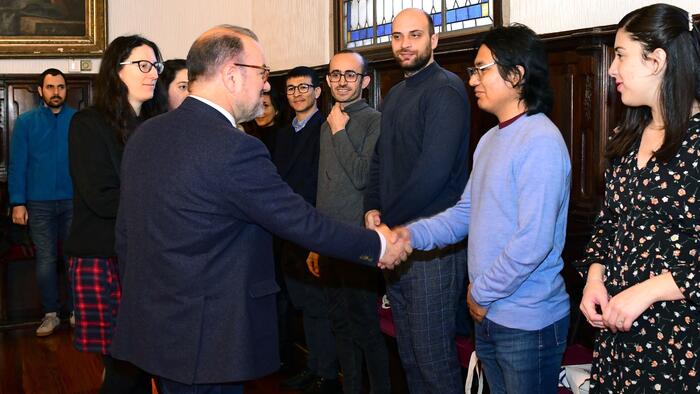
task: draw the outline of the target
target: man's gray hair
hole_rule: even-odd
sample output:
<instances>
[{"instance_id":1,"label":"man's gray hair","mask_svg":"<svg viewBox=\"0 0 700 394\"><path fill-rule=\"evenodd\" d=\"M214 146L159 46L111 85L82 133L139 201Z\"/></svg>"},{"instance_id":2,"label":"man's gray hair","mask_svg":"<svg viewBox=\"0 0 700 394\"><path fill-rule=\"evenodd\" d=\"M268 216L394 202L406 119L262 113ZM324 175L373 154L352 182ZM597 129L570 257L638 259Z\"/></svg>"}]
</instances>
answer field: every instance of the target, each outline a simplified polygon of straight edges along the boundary
<instances>
[{"instance_id":1,"label":"man's gray hair","mask_svg":"<svg viewBox=\"0 0 700 394\"><path fill-rule=\"evenodd\" d=\"M240 36L246 36L257 42L259 37L250 29L238 26L226 24L222 24L211 29L211 33L202 35L194 42L187 55L188 75L189 82L193 82L198 78L211 76L217 69L227 61L238 58L243 51L243 43Z\"/></svg>"}]
</instances>

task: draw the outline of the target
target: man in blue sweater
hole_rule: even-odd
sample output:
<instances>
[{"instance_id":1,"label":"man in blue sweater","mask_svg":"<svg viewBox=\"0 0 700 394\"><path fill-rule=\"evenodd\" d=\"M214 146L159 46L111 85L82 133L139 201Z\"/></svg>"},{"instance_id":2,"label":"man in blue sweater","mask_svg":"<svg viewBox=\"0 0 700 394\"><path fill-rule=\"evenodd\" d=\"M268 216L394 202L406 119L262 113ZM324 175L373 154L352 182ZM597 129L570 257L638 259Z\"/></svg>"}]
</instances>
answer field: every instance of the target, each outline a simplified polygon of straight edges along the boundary
<instances>
[{"instance_id":1,"label":"man in blue sweater","mask_svg":"<svg viewBox=\"0 0 700 394\"><path fill-rule=\"evenodd\" d=\"M456 204L468 178L468 153L470 109L464 84L456 75L440 67L433 59L433 51L438 41L431 17L419 9L405 9L393 20L391 42L394 55L406 78L390 90L383 103L380 135L373 158L364 203L366 227L373 228L381 223L393 226L438 213ZM464 392L455 345L456 313L466 274L466 254L463 247L453 246L442 250L416 253L396 270L385 274L388 296L392 307L399 353L411 393L429 393L450 394Z\"/></svg>"},{"instance_id":2,"label":"man in blue sweater","mask_svg":"<svg viewBox=\"0 0 700 394\"><path fill-rule=\"evenodd\" d=\"M457 205L435 216L410 223L407 229L398 229L404 238L410 236L413 249L426 250L459 242L469 234L468 254L470 284L466 301L476 323L476 352L482 364L492 393L556 393L559 369L566 343L569 320L569 300L560 271L564 268L561 254L565 240L571 169L568 151L560 132L545 114L552 107L552 95L548 82L547 58L542 43L533 31L523 25L495 28L486 35L469 72L469 83L474 89L479 108L495 115L500 123L482 137L474 154L474 167L461 199Z\"/></svg>"},{"instance_id":3,"label":"man in blue sweater","mask_svg":"<svg viewBox=\"0 0 700 394\"><path fill-rule=\"evenodd\" d=\"M48 69L39 76L38 93L44 102L38 108L23 114L17 118L11 140L8 184L13 223L24 225L29 224L30 233L36 248L36 271L42 304L45 314L41 324L36 331L36 336L46 336L52 334L59 322L59 288L57 268L58 257L57 244L66 238L72 217L72 185L69 173L67 148L69 124L76 110L64 105L66 94L66 82L63 73L56 69ZM72 311L72 300L69 292L67 307Z\"/></svg>"}]
</instances>

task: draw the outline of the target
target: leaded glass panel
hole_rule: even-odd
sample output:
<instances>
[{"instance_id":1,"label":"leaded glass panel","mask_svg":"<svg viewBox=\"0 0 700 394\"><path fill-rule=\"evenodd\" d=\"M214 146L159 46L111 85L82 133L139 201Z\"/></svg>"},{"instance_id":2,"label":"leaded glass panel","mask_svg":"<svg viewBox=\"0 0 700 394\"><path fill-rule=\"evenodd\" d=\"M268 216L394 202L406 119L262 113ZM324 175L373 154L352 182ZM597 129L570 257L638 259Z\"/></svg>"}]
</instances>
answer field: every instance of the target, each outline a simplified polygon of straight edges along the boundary
<instances>
[{"instance_id":1,"label":"leaded glass panel","mask_svg":"<svg viewBox=\"0 0 700 394\"><path fill-rule=\"evenodd\" d=\"M493 24L493 0L343 0L343 30L346 47L351 48L389 42L391 31L391 23L396 15L403 9L413 7L422 9L431 15L437 32L445 31L449 32L491 25Z\"/></svg>"}]
</instances>

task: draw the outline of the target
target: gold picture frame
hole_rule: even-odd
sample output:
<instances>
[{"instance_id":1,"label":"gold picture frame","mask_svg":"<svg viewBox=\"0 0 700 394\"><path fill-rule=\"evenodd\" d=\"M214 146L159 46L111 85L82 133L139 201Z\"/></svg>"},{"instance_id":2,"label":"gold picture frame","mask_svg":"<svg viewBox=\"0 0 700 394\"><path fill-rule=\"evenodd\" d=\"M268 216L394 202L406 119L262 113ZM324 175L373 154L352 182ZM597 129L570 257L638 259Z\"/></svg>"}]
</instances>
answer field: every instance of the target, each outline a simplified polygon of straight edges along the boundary
<instances>
[{"instance_id":1,"label":"gold picture frame","mask_svg":"<svg viewBox=\"0 0 700 394\"><path fill-rule=\"evenodd\" d=\"M107 29L106 0L5 0L0 7L0 58L12 57L101 57L106 47Z\"/></svg>"}]
</instances>

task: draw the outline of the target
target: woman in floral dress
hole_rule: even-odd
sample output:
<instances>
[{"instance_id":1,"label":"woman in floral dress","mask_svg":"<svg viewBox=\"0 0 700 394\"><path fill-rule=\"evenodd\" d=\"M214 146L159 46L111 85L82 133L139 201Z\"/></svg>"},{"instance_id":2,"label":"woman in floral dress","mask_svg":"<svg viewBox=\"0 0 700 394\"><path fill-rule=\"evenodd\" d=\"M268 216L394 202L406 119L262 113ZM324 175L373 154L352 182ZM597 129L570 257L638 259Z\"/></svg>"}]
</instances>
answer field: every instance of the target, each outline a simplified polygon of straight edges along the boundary
<instances>
[{"instance_id":1,"label":"woman in floral dress","mask_svg":"<svg viewBox=\"0 0 700 394\"><path fill-rule=\"evenodd\" d=\"M585 259L587 280L580 307L590 324L602 330L596 336L590 393L665 393L700 392L700 312L700 200L700 60L700 34L687 11L663 3L637 9L625 16L618 25L615 41L615 57L608 72L614 78L623 103L628 107L626 115L609 142L606 154L611 163L605 174L605 198Z\"/></svg>"}]
</instances>

